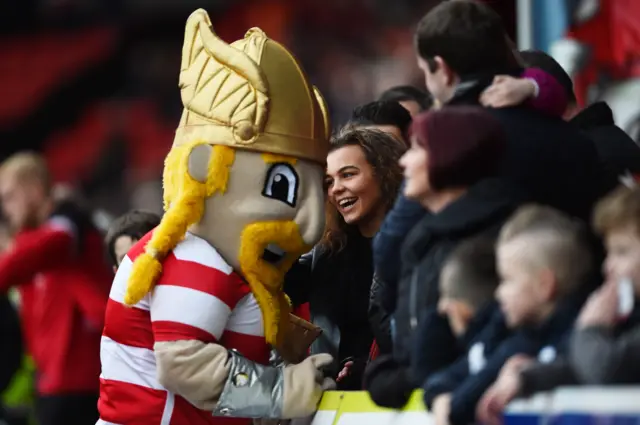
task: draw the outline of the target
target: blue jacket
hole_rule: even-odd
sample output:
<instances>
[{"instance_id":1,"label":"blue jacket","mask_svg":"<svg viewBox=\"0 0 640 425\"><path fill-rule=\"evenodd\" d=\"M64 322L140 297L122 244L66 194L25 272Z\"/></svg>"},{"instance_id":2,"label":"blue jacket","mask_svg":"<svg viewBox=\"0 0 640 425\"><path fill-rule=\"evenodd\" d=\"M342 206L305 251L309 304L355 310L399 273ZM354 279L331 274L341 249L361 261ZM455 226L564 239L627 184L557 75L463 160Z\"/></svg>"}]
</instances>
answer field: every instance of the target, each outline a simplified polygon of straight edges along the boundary
<instances>
[{"instance_id":1,"label":"blue jacket","mask_svg":"<svg viewBox=\"0 0 640 425\"><path fill-rule=\"evenodd\" d=\"M474 422L476 405L483 394L496 379L502 367L509 358L517 354L544 357L550 362L549 354L564 350L574 321L579 311L579 306L572 302L563 305L541 326L518 329L505 338L505 325L499 311L487 327L471 345L466 355L460 358L451 366L431 376L423 386L425 404L430 407L437 396L446 393L451 393L451 407L449 420L452 425L466 425Z\"/></svg>"},{"instance_id":2,"label":"blue jacket","mask_svg":"<svg viewBox=\"0 0 640 425\"><path fill-rule=\"evenodd\" d=\"M373 241L373 255L374 267L377 276L380 281L380 298L383 308L389 313L394 313L397 295L397 288L401 267L401 258L400 253L405 237L409 232L426 214L430 214L422 205L403 196L402 189L393 207L386 216L378 232Z\"/></svg>"},{"instance_id":3,"label":"blue jacket","mask_svg":"<svg viewBox=\"0 0 640 425\"><path fill-rule=\"evenodd\" d=\"M451 355L446 348L436 350L432 347L453 347L456 351L455 358L464 355L481 333L498 316L499 324L504 325L497 302L491 301L479 309L472 319L465 334L456 339L451 332L442 332L438 322L447 320L438 313L436 308L432 309L423 316L416 331L411 354L411 373L419 383L424 382L444 364L442 356L447 356ZM503 338L509 335L505 325L495 329L501 332Z\"/></svg>"}]
</instances>

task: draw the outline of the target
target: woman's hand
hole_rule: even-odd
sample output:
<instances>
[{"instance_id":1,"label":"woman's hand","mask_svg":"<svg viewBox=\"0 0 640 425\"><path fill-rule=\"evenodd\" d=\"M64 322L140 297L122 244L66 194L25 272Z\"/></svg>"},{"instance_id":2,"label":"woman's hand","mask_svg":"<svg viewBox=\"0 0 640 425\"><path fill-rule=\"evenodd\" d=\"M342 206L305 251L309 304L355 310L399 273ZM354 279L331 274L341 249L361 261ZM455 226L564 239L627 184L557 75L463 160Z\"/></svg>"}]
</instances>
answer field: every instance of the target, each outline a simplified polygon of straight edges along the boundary
<instances>
[{"instance_id":1,"label":"woman's hand","mask_svg":"<svg viewBox=\"0 0 640 425\"><path fill-rule=\"evenodd\" d=\"M349 375L351 371L351 367L353 366L354 362L352 361L347 361L344 365L342 370L339 373L337 377L336 382L339 382L345 378Z\"/></svg>"},{"instance_id":2,"label":"woman's hand","mask_svg":"<svg viewBox=\"0 0 640 425\"><path fill-rule=\"evenodd\" d=\"M491 86L484 90L480 97L480 103L484 106L488 107L499 108L519 105L530 98L535 96L537 89L536 83L532 80L527 78L516 78L504 75L499 75L495 77Z\"/></svg>"}]
</instances>

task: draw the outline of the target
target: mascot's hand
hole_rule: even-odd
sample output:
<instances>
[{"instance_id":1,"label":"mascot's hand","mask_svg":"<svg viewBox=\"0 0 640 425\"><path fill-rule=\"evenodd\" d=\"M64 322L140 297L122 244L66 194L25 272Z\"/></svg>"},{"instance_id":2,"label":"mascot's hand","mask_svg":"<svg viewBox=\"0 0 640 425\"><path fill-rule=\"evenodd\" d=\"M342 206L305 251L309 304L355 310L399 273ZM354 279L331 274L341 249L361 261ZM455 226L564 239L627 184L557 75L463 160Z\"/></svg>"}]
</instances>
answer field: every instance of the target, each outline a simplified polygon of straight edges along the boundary
<instances>
[{"instance_id":1,"label":"mascot's hand","mask_svg":"<svg viewBox=\"0 0 640 425\"><path fill-rule=\"evenodd\" d=\"M314 413L321 398L324 391L335 388L335 382L331 379L324 376L322 368L329 365L333 362L332 356L325 354L320 354L309 357L299 364L287 366L284 370L284 382L283 419L306 417Z\"/></svg>"}]
</instances>

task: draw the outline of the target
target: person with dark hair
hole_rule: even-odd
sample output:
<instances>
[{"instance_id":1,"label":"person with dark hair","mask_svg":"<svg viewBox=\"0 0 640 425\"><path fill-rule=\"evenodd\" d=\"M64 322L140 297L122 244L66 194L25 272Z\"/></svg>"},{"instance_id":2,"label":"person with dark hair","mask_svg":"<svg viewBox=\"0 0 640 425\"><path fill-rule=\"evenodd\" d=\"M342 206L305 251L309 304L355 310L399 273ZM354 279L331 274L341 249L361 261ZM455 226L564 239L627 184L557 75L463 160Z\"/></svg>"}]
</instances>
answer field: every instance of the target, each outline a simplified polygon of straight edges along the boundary
<instances>
[{"instance_id":1,"label":"person with dark hair","mask_svg":"<svg viewBox=\"0 0 640 425\"><path fill-rule=\"evenodd\" d=\"M537 113L530 108L520 107L499 108L489 110L503 124L507 135L507 150L501 168L501 174L528 192L535 201L555 207L572 215L588 220L595 201L615 186L615 178L603 168L594 145L575 127L552 116ZM487 5L471 0L443 1L423 17L419 24L415 35L416 49L419 66L423 70L428 90L442 103L453 105L469 104L477 105L483 93L499 75L520 76L523 71L507 39L500 17Z\"/></svg>"},{"instance_id":2,"label":"person with dark hair","mask_svg":"<svg viewBox=\"0 0 640 425\"><path fill-rule=\"evenodd\" d=\"M133 210L117 218L110 226L105 239L106 249L114 268L114 272L118 268L123 258L135 243L149 232L159 225L161 218L157 214L145 211L137 210Z\"/></svg>"},{"instance_id":3,"label":"person with dark hair","mask_svg":"<svg viewBox=\"0 0 640 425\"><path fill-rule=\"evenodd\" d=\"M411 123L411 116L407 110L395 101L374 101L354 108L347 127L355 128L374 129L382 131L391 135L406 144L406 133Z\"/></svg>"},{"instance_id":4,"label":"person with dark hair","mask_svg":"<svg viewBox=\"0 0 640 425\"><path fill-rule=\"evenodd\" d=\"M440 110L424 113L416 117L411 128L411 147L401 159L405 177L404 196L418 202L433 214L427 214L414 226L402 245L402 264L395 302L388 306L394 317L393 355L381 356L371 364L365 376L365 387L377 404L387 407L399 408L407 402L410 392L420 384L410 373L410 348L412 335L418 323L424 320L430 327L422 330L433 341L437 341L437 349L429 353L429 362L435 370L450 364L458 354L457 343L446 319L438 315L437 306L439 298L438 280L444 261L459 242L476 235L497 233L501 225L518 205L526 200L526 194L515 185L497 178L506 146L505 133L499 121L488 112L479 107L466 106L446 107Z\"/></svg>"},{"instance_id":5,"label":"person with dark hair","mask_svg":"<svg viewBox=\"0 0 640 425\"><path fill-rule=\"evenodd\" d=\"M445 262L439 277L439 291L438 312L448 320L451 329L458 343L459 354L463 355L477 335L491 322L498 310L494 295L499 280L496 269L495 248L496 239L482 235L467 240L458 245ZM438 343L432 339L431 333L422 331L430 328L429 321L418 324L415 341L412 345L411 366L412 373L418 382L423 382L433 373L437 371L431 363L430 355L433 351L433 346Z\"/></svg>"},{"instance_id":6,"label":"person with dark hair","mask_svg":"<svg viewBox=\"0 0 640 425\"><path fill-rule=\"evenodd\" d=\"M372 342L377 331L370 326L368 316L369 299L373 273L371 249L371 238L376 234L385 215L395 201L402 179L402 172L398 161L407 148L387 133L375 130L355 130L346 128L333 138L327 159L326 188L328 197L326 208L326 230L321 242L308 254L302 257L285 276L285 291L295 306L308 302L313 323L324 331L311 347L312 354L329 353L339 362L329 369L330 376L336 377L349 361L349 373L338 382L338 388L346 390L360 389L363 371L368 359Z\"/></svg>"},{"instance_id":7,"label":"person with dark hair","mask_svg":"<svg viewBox=\"0 0 640 425\"><path fill-rule=\"evenodd\" d=\"M379 96L378 101L390 101L397 102L409 112L412 117L420 113L430 109L433 105L433 99L429 94L415 87L406 85L407 86L396 86L386 90Z\"/></svg>"},{"instance_id":8,"label":"person with dark hair","mask_svg":"<svg viewBox=\"0 0 640 425\"><path fill-rule=\"evenodd\" d=\"M564 119L574 124L586 133L594 143L601 159L611 172L618 176L625 176L629 174L633 176L640 175L640 148L629 135L615 124L613 113L608 104L603 101L596 102L580 110L576 98L571 77L554 58L542 51L530 50L519 52L526 65L541 69L554 77L561 85L565 91L568 101L567 107L563 114Z\"/></svg>"}]
</instances>

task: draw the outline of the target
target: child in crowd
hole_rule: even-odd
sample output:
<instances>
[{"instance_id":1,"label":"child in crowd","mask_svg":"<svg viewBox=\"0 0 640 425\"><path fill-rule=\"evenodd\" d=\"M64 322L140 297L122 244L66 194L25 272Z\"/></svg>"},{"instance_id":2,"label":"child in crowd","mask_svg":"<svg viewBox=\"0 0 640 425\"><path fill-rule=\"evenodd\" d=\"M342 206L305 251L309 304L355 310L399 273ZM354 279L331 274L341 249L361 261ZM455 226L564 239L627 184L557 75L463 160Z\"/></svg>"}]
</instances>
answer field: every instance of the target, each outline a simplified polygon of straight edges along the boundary
<instances>
[{"instance_id":1,"label":"child in crowd","mask_svg":"<svg viewBox=\"0 0 640 425\"><path fill-rule=\"evenodd\" d=\"M161 217L154 213L138 210L133 210L117 218L110 226L105 239L106 248L115 272L128 252L138 240L159 225Z\"/></svg>"},{"instance_id":2,"label":"child in crowd","mask_svg":"<svg viewBox=\"0 0 640 425\"><path fill-rule=\"evenodd\" d=\"M604 237L607 254L604 266L606 281L605 285L593 294L582 311L571 339L570 354L571 363L579 381L591 385L640 383L640 364L636 361L640 350L640 313L636 300L640 298L640 188L621 187L602 200L596 208L594 222L595 230ZM629 308L626 312L624 306L619 305L619 292L629 289ZM625 279L631 285L627 288L623 287Z\"/></svg>"},{"instance_id":3,"label":"child in crowd","mask_svg":"<svg viewBox=\"0 0 640 425\"><path fill-rule=\"evenodd\" d=\"M580 314L571 337L569 355L548 364L537 362L531 358L519 356L510 360L501 372L498 381L487 391L478 407L478 419L485 423L499 423L504 408L513 398L529 396L537 392L548 391L559 386L582 384L592 385L640 383L640 365L636 360L640 352L640 309L637 301L640 297L640 188L621 187L598 203L594 217L594 228L604 239L607 250L607 256L604 266L606 283L592 295ZM629 294L631 303L628 311L620 311L620 298L621 284L627 278L632 284L633 294Z\"/></svg>"},{"instance_id":4,"label":"child in crowd","mask_svg":"<svg viewBox=\"0 0 640 425\"><path fill-rule=\"evenodd\" d=\"M533 205L520 208L501 230L497 247L497 264L500 281L496 294L507 325L514 333L504 340L495 337L496 333L494 325L483 330L465 356L448 368L433 375L425 384L425 403L432 409L437 425L464 425L474 422L476 405L485 390L493 383L505 362L516 354L536 356L542 361L549 362L555 359L557 351L561 349L578 311L579 304L572 295L590 275L591 256L590 247L579 224L556 210L546 207Z\"/></svg>"},{"instance_id":5,"label":"child in crowd","mask_svg":"<svg viewBox=\"0 0 640 425\"><path fill-rule=\"evenodd\" d=\"M438 306L438 312L442 315L447 317L451 328L459 342L462 355L469 348L478 335L492 320L501 319L494 296L498 281L495 263L495 238L480 236L468 240L462 243L454 250L445 263L441 272L439 285L440 295ZM423 322L429 320L433 317L426 315L416 332L416 342L412 356L412 363L413 374L422 383L431 373L435 372L434 367L429 360L429 353L433 351L428 337L422 338L423 331L430 327Z\"/></svg>"}]
</instances>

